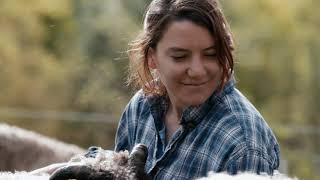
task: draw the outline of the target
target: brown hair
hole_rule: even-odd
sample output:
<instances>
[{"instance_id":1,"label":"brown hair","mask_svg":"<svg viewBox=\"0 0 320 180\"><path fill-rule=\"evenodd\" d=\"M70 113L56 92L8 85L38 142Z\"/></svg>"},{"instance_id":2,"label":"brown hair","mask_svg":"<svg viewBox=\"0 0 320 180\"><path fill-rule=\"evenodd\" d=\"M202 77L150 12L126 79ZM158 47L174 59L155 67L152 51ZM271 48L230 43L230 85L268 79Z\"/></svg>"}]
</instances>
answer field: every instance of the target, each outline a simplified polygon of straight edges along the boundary
<instances>
[{"instance_id":1,"label":"brown hair","mask_svg":"<svg viewBox=\"0 0 320 180\"><path fill-rule=\"evenodd\" d=\"M209 30L215 40L218 60L223 70L223 74L218 89L221 90L233 71L234 61L233 53L232 52L234 48L231 32L217 0L153 0L150 4L145 14L143 30L131 44L130 42L128 52L130 61L129 68L128 84L132 85L137 88L142 88L146 94L154 94L165 95L166 91L162 83L155 80L155 79L148 65L147 55L150 48L156 48L157 44L161 39L169 24L174 21L188 20Z\"/></svg>"}]
</instances>

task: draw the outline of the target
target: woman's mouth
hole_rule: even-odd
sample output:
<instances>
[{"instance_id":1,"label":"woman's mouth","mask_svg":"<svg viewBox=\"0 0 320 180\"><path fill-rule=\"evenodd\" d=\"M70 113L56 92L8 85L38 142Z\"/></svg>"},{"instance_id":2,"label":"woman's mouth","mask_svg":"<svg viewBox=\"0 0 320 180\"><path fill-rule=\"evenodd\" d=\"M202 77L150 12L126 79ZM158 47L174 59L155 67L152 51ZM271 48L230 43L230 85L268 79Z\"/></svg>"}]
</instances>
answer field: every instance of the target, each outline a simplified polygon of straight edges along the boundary
<instances>
[{"instance_id":1,"label":"woman's mouth","mask_svg":"<svg viewBox=\"0 0 320 180\"><path fill-rule=\"evenodd\" d=\"M195 83L182 83L183 85L188 86L200 86L205 84L209 81L204 81L206 82L201 82L197 83L199 82Z\"/></svg>"}]
</instances>

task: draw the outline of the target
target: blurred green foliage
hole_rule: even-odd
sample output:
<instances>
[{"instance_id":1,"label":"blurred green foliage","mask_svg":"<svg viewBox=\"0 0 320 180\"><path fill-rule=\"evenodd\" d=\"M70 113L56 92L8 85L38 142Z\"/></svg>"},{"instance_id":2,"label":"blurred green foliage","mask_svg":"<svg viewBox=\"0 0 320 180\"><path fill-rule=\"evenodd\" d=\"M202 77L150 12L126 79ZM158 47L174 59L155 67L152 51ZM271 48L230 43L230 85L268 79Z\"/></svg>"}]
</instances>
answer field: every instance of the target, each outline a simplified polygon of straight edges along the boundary
<instances>
[{"instance_id":1,"label":"blurred green foliage","mask_svg":"<svg viewBox=\"0 0 320 180\"><path fill-rule=\"evenodd\" d=\"M1 121L36 131L70 143L74 143L86 148L91 145L98 145L111 149L118 118L133 92L124 84L128 61L125 53L128 43L142 27L142 18L144 10L150 0L110 0L106 1L92 0L43 0L39 1L1 0L0 7L0 108L28 109L36 111L53 110L59 112L68 112L72 111L104 113L112 117L104 122L89 121L81 122L65 121L55 118L40 120L36 119L7 116L0 114ZM266 119L280 141L283 158L287 160L289 174L304 179L312 180L319 177L320 155L320 119L320 95L320 39L318 35L320 28L320 1L308 0L264 0L223 0L222 4L236 41L236 76L239 88L256 106Z\"/></svg>"}]
</instances>

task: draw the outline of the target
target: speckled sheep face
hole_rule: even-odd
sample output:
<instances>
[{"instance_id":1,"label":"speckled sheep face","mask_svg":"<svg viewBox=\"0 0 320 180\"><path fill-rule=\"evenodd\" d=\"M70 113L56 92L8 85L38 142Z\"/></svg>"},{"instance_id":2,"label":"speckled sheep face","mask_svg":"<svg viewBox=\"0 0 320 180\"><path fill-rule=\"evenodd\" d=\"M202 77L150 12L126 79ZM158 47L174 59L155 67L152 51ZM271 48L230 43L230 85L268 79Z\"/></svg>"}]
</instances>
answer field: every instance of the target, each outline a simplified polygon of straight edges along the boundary
<instances>
[{"instance_id":1,"label":"speckled sheep face","mask_svg":"<svg viewBox=\"0 0 320 180\"><path fill-rule=\"evenodd\" d=\"M133 149L130 155L127 151L117 153L112 151L100 151L95 158L82 158L80 157L73 159L71 165L69 166L58 169L50 178L50 180L65 180L69 179L86 180L134 180L145 179L144 167L146 162L147 156L147 147L141 144L137 144Z\"/></svg>"}]
</instances>

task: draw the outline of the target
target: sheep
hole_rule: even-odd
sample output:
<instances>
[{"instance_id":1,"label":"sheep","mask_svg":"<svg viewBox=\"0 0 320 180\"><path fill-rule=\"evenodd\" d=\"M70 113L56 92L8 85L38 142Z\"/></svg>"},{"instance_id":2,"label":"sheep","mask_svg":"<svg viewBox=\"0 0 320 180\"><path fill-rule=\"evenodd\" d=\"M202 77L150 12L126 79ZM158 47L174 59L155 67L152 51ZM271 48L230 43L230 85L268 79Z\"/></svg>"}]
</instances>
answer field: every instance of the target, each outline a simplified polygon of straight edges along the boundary
<instances>
[{"instance_id":1,"label":"sheep","mask_svg":"<svg viewBox=\"0 0 320 180\"><path fill-rule=\"evenodd\" d=\"M4 124L0 124L0 171L25 170L18 172L0 172L0 180L53 180L76 179L81 180L92 179L90 180L109 179L119 180L126 179L132 180L151 179L144 172L144 168L147 155L147 148L143 145L136 145L130 155L127 151L117 153L112 151L104 150L100 148L95 158L89 158L84 156L84 150L76 146L63 143L36 133L12 126ZM252 180L296 180L297 178L292 179L284 175L277 173L273 176L261 175L256 175L248 173L241 173L235 176L231 176L224 173L216 173L210 172L207 177L200 178L197 180ZM39 168L52 163L69 161L63 167L58 169L50 176L39 169L31 172L26 171ZM53 164L52 166L56 165L60 167L60 164Z\"/></svg>"},{"instance_id":2,"label":"sheep","mask_svg":"<svg viewBox=\"0 0 320 180\"><path fill-rule=\"evenodd\" d=\"M27 171L39 168L45 166L49 164L60 162L66 162L73 156L84 152L85 150L75 145L67 144L45 136L26 130L13 126L2 123L0 123L0 171L14 171L16 170L20 171L24 170Z\"/></svg>"},{"instance_id":3,"label":"sheep","mask_svg":"<svg viewBox=\"0 0 320 180\"><path fill-rule=\"evenodd\" d=\"M197 179L198 180L299 180L296 178L289 178L288 176L281 174L277 171L276 171L273 176L265 175L267 174L258 175L251 173L248 172L244 173L240 173L236 175L229 175L226 173L219 173L209 172L208 176Z\"/></svg>"},{"instance_id":4,"label":"sheep","mask_svg":"<svg viewBox=\"0 0 320 180\"><path fill-rule=\"evenodd\" d=\"M70 162L76 163L80 162L80 166L76 164L74 165L68 166L57 171L54 174L51 178L54 180L63 180L59 177L65 177L77 179L82 180L86 180L90 179L94 180L103 179L119 179L140 180L153 179L146 175L144 171L148 151L146 146L139 144L134 147L134 148L130 155L133 160L128 159L128 151L117 153L110 151L98 150L98 153L95 158L87 158L82 156L78 157L74 157ZM226 173L219 173L209 172L208 176L196 180L297 180L297 178L290 178L283 174L281 174L277 171L275 171L273 177L266 174L257 175L257 174L247 172L238 174L233 176Z\"/></svg>"},{"instance_id":5,"label":"sheep","mask_svg":"<svg viewBox=\"0 0 320 180\"><path fill-rule=\"evenodd\" d=\"M51 176L48 174L37 171L27 172L20 172L12 173L4 172L0 173L0 180L26 180L30 179L43 180L65 180L69 179L86 180L142 180L149 179L144 172L144 169L147 157L147 147L141 144L137 144L133 149L129 155L128 151L115 152L101 149L99 149L97 154L95 158L87 157L83 154L76 155L69 161L67 165L57 169Z\"/></svg>"}]
</instances>

